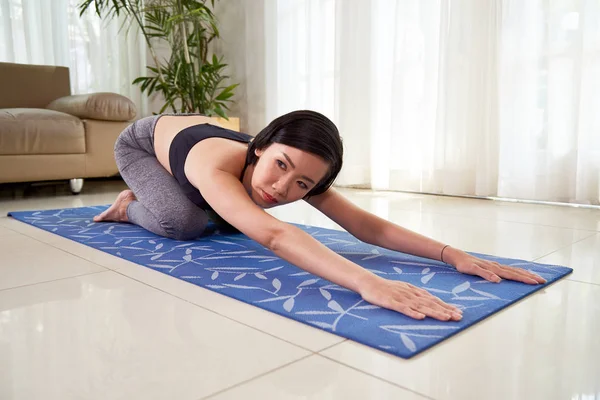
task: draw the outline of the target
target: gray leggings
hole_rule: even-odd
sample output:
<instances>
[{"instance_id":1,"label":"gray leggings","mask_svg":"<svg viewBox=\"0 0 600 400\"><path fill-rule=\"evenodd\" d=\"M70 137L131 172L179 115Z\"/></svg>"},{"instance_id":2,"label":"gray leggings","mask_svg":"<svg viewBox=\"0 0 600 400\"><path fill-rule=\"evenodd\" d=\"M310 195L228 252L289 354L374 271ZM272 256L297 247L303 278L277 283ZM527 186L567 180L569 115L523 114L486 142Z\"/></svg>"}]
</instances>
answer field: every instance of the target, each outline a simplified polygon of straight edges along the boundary
<instances>
[{"instance_id":1,"label":"gray leggings","mask_svg":"<svg viewBox=\"0 0 600 400\"><path fill-rule=\"evenodd\" d=\"M179 240L191 240L202 234L208 223L209 217L206 211L200 208L189 200L174 177L158 162L154 149L154 129L160 116L152 116L138 120L124 130L117 139L115 146L115 157L118 168L123 179L136 196L137 200L130 203L127 209L127 216L130 222L140 226L158 235Z\"/></svg>"}]
</instances>

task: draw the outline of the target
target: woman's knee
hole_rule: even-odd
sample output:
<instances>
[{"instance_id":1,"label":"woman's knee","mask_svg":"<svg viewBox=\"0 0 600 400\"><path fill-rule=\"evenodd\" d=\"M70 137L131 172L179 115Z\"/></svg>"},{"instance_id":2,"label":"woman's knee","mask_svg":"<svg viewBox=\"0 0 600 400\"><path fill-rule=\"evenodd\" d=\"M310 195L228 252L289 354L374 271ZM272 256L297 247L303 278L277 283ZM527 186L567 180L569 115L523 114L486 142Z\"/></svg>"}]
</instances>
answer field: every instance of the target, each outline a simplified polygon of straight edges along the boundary
<instances>
[{"instance_id":1,"label":"woman's knee","mask_svg":"<svg viewBox=\"0 0 600 400\"><path fill-rule=\"evenodd\" d=\"M182 241L192 240L198 238L204 231L205 227L201 227L199 228L188 228L184 230L172 230L169 234L169 238Z\"/></svg>"},{"instance_id":2,"label":"woman's knee","mask_svg":"<svg viewBox=\"0 0 600 400\"><path fill-rule=\"evenodd\" d=\"M190 240L199 237L204 231L208 223L208 218L205 212L199 209L199 212L177 214L177 217L168 219L161 219L160 224L167 234L167 237L178 240Z\"/></svg>"}]
</instances>

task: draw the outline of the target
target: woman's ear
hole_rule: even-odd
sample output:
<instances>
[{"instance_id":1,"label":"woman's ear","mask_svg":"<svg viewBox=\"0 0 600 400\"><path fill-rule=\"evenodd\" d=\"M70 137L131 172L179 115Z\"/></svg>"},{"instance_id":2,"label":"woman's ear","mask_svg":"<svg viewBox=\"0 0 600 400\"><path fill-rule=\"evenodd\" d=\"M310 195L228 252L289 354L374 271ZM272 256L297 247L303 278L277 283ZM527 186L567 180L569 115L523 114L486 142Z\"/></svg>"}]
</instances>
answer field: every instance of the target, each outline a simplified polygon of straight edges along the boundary
<instances>
[{"instance_id":1,"label":"woman's ear","mask_svg":"<svg viewBox=\"0 0 600 400\"><path fill-rule=\"evenodd\" d=\"M265 150L261 149L256 148L254 151L254 152L257 157L261 157L264 152L264 151Z\"/></svg>"}]
</instances>

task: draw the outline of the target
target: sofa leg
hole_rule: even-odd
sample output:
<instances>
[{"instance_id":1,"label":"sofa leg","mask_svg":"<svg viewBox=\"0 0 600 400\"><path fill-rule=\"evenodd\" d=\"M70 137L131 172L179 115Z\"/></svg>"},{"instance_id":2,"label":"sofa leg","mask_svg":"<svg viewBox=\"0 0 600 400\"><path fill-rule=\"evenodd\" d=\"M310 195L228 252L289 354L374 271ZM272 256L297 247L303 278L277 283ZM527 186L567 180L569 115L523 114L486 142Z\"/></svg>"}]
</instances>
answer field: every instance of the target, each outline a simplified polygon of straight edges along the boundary
<instances>
[{"instance_id":1,"label":"sofa leg","mask_svg":"<svg viewBox=\"0 0 600 400\"><path fill-rule=\"evenodd\" d=\"M70 179L69 183L72 194L78 194L81 192L84 182L84 180L82 179Z\"/></svg>"}]
</instances>

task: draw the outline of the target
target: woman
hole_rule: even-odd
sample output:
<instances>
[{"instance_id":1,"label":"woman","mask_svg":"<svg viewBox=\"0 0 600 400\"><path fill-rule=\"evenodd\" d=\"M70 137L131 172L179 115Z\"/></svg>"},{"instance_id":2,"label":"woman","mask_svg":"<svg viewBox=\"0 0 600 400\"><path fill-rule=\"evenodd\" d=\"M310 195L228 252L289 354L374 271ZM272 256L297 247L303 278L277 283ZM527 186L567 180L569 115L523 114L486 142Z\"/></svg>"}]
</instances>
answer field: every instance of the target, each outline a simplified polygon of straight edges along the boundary
<instances>
[{"instance_id":1,"label":"woman","mask_svg":"<svg viewBox=\"0 0 600 400\"><path fill-rule=\"evenodd\" d=\"M243 233L294 265L320 277L359 293L365 301L421 320L427 316L444 321L462 319L461 310L444 302L424 290L403 282L386 280L335 253L300 229L270 216L264 209L303 199L329 217L361 241L393 250L442 261L454 266L459 272L479 276L491 282L500 282L502 278L533 284L545 283L544 279L530 272L481 259L403 228L358 208L331 187L342 166L343 147L337 128L323 115L310 111L295 111L275 119L255 137L218 127L207 117L196 115L163 115L144 118L132 124L120 135L115 146L115 156L120 173L130 189L120 193L113 205L93 220L130 222L162 236L182 240L192 239L202 234L212 211Z\"/></svg>"}]
</instances>

